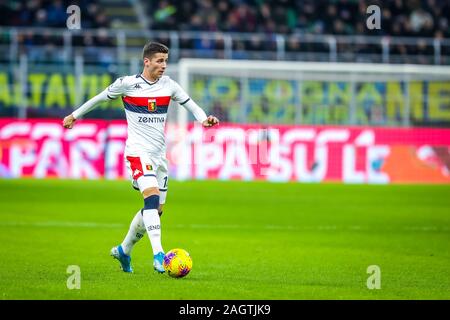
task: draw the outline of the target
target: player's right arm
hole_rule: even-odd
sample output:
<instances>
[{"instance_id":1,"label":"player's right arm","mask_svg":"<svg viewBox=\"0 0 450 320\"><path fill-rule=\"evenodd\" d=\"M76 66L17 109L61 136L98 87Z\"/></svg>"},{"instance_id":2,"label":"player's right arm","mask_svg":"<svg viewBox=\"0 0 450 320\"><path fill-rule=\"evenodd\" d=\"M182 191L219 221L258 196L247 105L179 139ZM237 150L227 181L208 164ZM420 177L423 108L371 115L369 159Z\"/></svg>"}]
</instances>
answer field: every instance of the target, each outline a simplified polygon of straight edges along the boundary
<instances>
[{"instance_id":1,"label":"player's right arm","mask_svg":"<svg viewBox=\"0 0 450 320\"><path fill-rule=\"evenodd\" d=\"M106 101L112 100L117 98L123 94L125 90L123 81L123 77L118 79L113 83L106 89L99 94L95 96L87 101L77 109L73 111L70 115L66 116L63 121L63 126L69 129L73 128L76 120L93 109L99 104Z\"/></svg>"}]
</instances>

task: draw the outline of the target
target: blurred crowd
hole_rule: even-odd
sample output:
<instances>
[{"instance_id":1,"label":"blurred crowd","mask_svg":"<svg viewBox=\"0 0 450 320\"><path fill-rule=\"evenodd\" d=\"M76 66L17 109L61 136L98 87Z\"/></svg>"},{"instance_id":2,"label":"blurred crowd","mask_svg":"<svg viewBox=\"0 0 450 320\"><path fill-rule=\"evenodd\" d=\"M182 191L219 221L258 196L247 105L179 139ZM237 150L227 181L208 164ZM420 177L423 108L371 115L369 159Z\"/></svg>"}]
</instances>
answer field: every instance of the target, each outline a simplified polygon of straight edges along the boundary
<instances>
[{"instance_id":1,"label":"blurred crowd","mask_svg":"<svg viewBox=\"0 0 450 320\"><path fill-rule=\"evenodd\" d=\"M218 31L248 33L248 38L233 39L233 59L277 59L275 54L267 55L267 51L276 51L277 42L274 34L282 34L286 36L285 50L286 54L282 59L293 60L318 60L329 61L329 43L317 41L317 35L367 35L401 37L408 38L412 37L442 39L450 38L450 0L265 0L198 0L194 1L174 0L161 0L150 3L147 13L151 20L151 30L201 31L212 32ZM434 64L434 48L432 42L421 39L411 45L406 42L390 46L391 62ZM382 43L374 44L355 41L353 45L337 43L338 61L382 62ZM196 56L208 58L215 56L215 51L224 49L224 39L214 39L204 36L196 40L182 40L182 47L192 48ZM377 5L381 10L381 22L380 29L369 30L366 24L369 14L366 9L372 5ZM441 55L450 55L450 46L441 48Z\"/></svg>"},{"instance_id":2,"label":"blurred crowd","mask_svg":"<svg viewBox=\"0 0 450 320\"><path fill-rule=\"evenodd\" d=\"M438 39L450 38L450 0L236 0L170 0L148 1L140 0L146 8L151 30L205 31L194 38L180 37L180 49L185 49L181 56L187 52L190 56L224 58L225 41L223 37L210 37L214 31L247 33L247 37L233 37L232 43L233 53L232 58L277 59L276 53L278 44L275 35L281 34L286 36L285 48L287 60L329 60L329 43L316 41L317 35L364 35L410 37L422 37ZM87 59L99 59L108 63L115 58L97 48L112 47L116 45L114 35L108 37L106 29L111 26L101 1L79 0L0 0L0 25L66 28L67 15L66 8L70 5L76 4L81 8L82 22L82 29L96 29L96 31L85 31L74 37L73 46L86 48ZM420 63L433 63L434 48L432 43L420 40L412 45L404 44L395 44L390 47L390 53L405 62ZM37 36L31 32L19 35L19 42L25 49L35 45L46 46L48 50L35 50L36 60L53 59L49 55L55 54L54 47L63 43L63 37L55 37L50 34ZM349 46L338 42L337 49L340 60L354 61L369 56L382 57L382 44L359 43ZM369 5L378 5L381 10L381 28L373 30L367 29L366 22L369 15L366 10ZM442 47L441 54L450 56L450 46ZM413 61L407 61L409 55L421 56ZM170 44L169 38L162 38L157 40ZM62 57L56 53L55 59ZM272 56L265 54L272 51Z\"/></svg>"},{"instance_id":3,"label":"blurred crowd","mask_svg":"<svg viewBox=\"0 0 450 320\"><path fill-rule=\"evenodd\" d=\"M151 22L151 29L159 30L244 32L274 33L287 34L297 33L306 34L327 34L342 35L371 34L401 36L434 37L449 37L450 0L280 0L162 0L144 2L147 6L147 14ZM71 5L77 5L82 9L82 28L108 28L109 22L100 1L80 0L0 0L0 25L16 26L65 27L67 17L66 8ZM370 30L366 27L367 7L371 5L378 5L382 12L382 25L380 30Z\"/></svg>"},{"instance_id":4,"label":"blurred crowd","mask_svg":"<svg viewBox=\"0 0 450 320\"><path fill-rule=\"evenodd\" d=\"M80 9L80 21L82 29L94 29L97 31L84 31L77 35L73 35L72 47L83 47L84 56L89 61L101 62L107 65L113 62L114 56L101 49L103 47L114 47L114 38L108 36L107 30L110 26L107 16L98 1L80 0L18 0L14 1L0 0L0 25L20 27L66 28L66 21L71 13L67 14L67 8L72 5L77 5ZM42 32L35 32L29 30L18 34L18 42L22 51L27 53L29 60L34 62L41 61L64 61L65 57L61 49L64 43L64 39L61 34L55 35L49 30Z\"/></svg>"},{"instance_id":5,"label":"blurred crowd","mask_svg":"<svg viewBox=\"0 0 450 320\"><path fill-rule=\"evenodd\" d=\"M66 28L66 21L69 15L65 12L70 5L78 5L81 10L81 14L82 18L81 23L81 28L105 28L109 27L109 23L103 9L98 1L80 0L16 0L12 1L6 0L0 0L0 25L10 26L35 27L43 27Z\"/></svg>"},{"instance_id":6,"label":"blurred crowd","mask_svg":"<svg viewBox=\"0 0 450 320\"><path fill-rule=\"evenodd\" d=\"M444 0L297 0L198 0L194 1L176 0L151 1L147 13L152 19L152 29L171 30L250 32L290 34L294 33L309 34L357 35L370 34L400 36L433 37L448 37L450 33L449 19L450 15L450 0ZM366 11L369 5L377 5L381 8L382 22L380 30L369 30L366 26L366 20L369 15Z\"/></svg>"}]
</instances>

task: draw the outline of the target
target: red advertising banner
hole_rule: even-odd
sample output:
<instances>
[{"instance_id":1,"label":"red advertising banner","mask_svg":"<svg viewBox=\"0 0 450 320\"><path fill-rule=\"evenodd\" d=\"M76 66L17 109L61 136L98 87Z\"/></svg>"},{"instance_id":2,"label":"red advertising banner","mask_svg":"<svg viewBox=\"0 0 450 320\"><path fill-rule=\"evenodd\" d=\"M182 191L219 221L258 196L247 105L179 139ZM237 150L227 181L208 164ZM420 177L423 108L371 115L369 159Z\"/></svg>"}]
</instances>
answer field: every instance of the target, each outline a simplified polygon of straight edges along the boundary
<instances>
[{"instance_id":1,"label":"red advertising banner","mask_svg":"<svg viewBox=\"0 0 450 320\"><path fill-rule=\"evenodd\" d=\"M167 124L167 156L170 162L171 177L181 179L222 179L315 182L331 181L349 183L450 183L450 129L350 127L335 126L273 126L222 124L218 127L206 129L192 124L186 128ZM127 135L126 123L122 121L82 120L71 130L63 129L60 120L28 120L0 119L0 177L31 177L86 178L90 179L105 178L109 179L128 178L123 159L124 146Z\"/></svg>"},{"instance_id":2,"label":"red advertising banner","mask_svg":"<svg viewBox=\"0 0 450 320\"><path fill-rule=\"evenodd\" d=\"M48 177L67 178L86 178L93 179L105 177L111 179L125 176L126 172L124 168L123 153L127 132L126 121L79 121L72 130L63 129L61 120L16 120L0 119L0 176L7 177L29 177L44 178Z\"/></svg>"}]
</instances>

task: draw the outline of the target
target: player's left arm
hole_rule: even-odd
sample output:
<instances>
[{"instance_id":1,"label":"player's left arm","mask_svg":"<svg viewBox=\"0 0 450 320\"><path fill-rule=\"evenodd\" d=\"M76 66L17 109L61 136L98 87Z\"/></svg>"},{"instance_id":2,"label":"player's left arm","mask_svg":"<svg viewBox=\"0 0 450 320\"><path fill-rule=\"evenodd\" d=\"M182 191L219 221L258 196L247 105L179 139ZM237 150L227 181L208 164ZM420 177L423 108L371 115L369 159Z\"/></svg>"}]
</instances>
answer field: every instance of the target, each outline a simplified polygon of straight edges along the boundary
<instances>
[{"instance_id":1,"label":"player's left arm","mask_svg":"<svg viewBox=\"0 0 450 320\"><path fill-rule=\"evenodd\" d=\"M206 116L206 114L203 109L196 104L191 98L190 100L183 104L183 106L193 114L197 121L198 121L205 127L211 127L219 124L219 119L216 117L212 115Z\"/></svg>"},{"instance_id":2,"label":"player's left arm","mask_svg":"<svg viewBox=\"0 0 450 320\"><path fill-rule=\"evenodd\" d=\"M197 105L197 103L190 98L177 82L171 80L173 88L172 98L192 113L198 122L199 122L205 127L211 127L219 124L219 119L212 115L207 116L203 109Z\"/></svg>"}]
</instances>

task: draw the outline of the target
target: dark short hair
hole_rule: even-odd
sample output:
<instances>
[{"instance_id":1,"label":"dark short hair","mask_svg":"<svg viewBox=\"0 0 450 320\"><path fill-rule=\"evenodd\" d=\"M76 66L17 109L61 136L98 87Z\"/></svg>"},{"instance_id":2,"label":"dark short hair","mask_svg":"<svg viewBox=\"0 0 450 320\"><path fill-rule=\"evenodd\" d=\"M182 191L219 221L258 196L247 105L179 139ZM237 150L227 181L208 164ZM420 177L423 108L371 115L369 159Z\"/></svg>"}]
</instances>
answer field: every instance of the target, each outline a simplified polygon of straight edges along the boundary
<instances>
[{"instance_id":1,"label":"dark short hair","mask_svg":"<svg viewBox=\"0 0 450 320\"><path fill-rule=\"evenodd\" d=\"M144 46L143 51L143 58L152 58L153 55L157 53L169 53L169 48L166 46L160 43L156 42L149 42Z\"/></svg>"}]
</instances>

